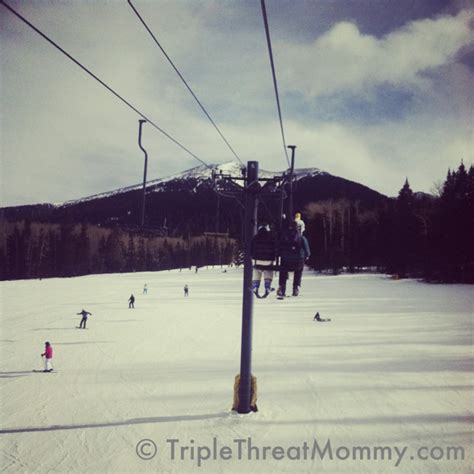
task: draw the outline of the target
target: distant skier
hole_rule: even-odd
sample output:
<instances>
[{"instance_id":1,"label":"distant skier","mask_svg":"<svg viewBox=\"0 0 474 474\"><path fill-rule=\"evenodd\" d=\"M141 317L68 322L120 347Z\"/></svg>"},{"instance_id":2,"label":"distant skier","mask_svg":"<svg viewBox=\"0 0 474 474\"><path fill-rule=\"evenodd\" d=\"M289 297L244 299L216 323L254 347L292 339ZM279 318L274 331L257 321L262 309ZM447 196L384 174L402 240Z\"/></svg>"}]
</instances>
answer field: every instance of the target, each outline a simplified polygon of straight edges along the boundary
<instances>
[{"instance_id":1,"label":"distant skier","mask_svg":"<svg viewBox=\"0 0 474 474\"><path fill-rule=\"evenodd\" d=\"M187 284L185 284L184 289L184 297L187 297L189 294L189 289Z\"/></svg>"},{"instance_id":2,"label":"distant skier","mask_svg":"<svg viewBox=\"0 0 474 474\"><path fill-rule=\"evenodd\" d=\"M44 353L41 354L42 357L44 357L44 372L51 372L53 369L52 365L53 349L50 343L49 342L45 342L45 349Z\"/></svg>"},{"instance_id":3,"label":"distant skier","mask_svg":"<svg viewBox=\"0 0 474 474\"><path fill-rule=\"evenodd\" d=\"M81 312L77 313L77 315L81 315L82 317L79 328L81 328L86 329L86 325L87 321L89 315L91 315L93 314L89 312L82 309Z\"/></svg>"},{"instance_id":4,"label":"distant skier","mask_svg":"<svg viewBox=\"0 0 474 474\"><path fill-rule=\"evenodd\" d=\"M129 303L129 309L134 307L135 298L133 294L132 293L128 301Z\"/></svg>"},{"instance_id":5,"label":"distant skier","mask_svg":"<svg viewBox=\"0 0 474 474\"><path fill-rule=\"evenodd\" d=\"M296 221L292 221L282 228L279 243L278 253L280 257L280 263L279 286L277 296L281 300L285 297L286 289L286 284L289 272L294 272L293 283L293 296L298 296L301 284L302 276L305 260L311 255L307 239L298 232Z\"/></svg>"},{"instance_id":6,"label":"distant skier","mask_svg":"<svg viewBox=\"0 0 474 474\"><path fill-rule=\"evenodd\" d=\"M261 297L266 298L272 290L271 286L273 278L273 266L276 255L276 242L275 237L271 231L269 225L264 224L259 227L257 234L253 238L251 242L251 254L254 264L252 283L252 289L256 296L260 298L259 291L262 275L264 278L265 293Z\"/></svg>"},{"instance_id":7,"label":"distant skier","mask_svg":"<svg viewBox=\"0 0 474 474\"><path fill-rule=\"evenodd\" d=\"M324 322L328 322L332 320L330 319L322 319L320 316L319 312L317 312L314 317L313 321Z\"/></svg>"},{"instance_id":8,"label":"distant skier","mask_svg":"<svg viewBox=\"0 0 474 474\"><path fill-rule=\"evenodd\" d=\"M147 294L147 285L145 282L143 290L143 294Z\"/></svg>"}]
</instances>

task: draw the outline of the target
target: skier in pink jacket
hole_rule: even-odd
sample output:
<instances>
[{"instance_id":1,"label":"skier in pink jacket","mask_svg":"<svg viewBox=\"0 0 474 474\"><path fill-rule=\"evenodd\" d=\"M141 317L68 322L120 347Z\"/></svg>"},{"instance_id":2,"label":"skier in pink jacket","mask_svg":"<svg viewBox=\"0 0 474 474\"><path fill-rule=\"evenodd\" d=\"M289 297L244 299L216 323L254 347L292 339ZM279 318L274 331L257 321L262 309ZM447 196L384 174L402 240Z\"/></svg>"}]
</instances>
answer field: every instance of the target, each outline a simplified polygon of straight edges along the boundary
<instances>
[{"instance_id":1,"label":"skier in pink jacket","mask_svg":"<svg viewBox=\"0 0 474 474\"><path fill-rule=\"evenodd\" d=\"M53 349L50 343L49 342L45 342L45 352L40 356L44 357L44 361L45 367L44 372L51 372L53 369L51 362L52 362L53 354Z\"/></svg>"}]
</instances>

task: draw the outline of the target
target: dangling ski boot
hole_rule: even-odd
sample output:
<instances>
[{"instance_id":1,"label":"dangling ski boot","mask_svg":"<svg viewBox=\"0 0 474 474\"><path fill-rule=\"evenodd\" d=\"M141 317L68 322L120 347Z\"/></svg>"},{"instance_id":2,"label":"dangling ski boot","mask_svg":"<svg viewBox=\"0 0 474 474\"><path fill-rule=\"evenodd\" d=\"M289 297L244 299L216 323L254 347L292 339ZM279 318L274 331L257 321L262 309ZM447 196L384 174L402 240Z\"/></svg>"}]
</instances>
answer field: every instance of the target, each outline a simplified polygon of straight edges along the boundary
<instances>
[{"instance_id":1,"label":"dangling ski boot","mask_svg":"<svg viewBox=\"0 0 474 474\"><path fill-rule=\"evenodd\" d=\"M269 279L265 279L265 292L262 298L266 298L270 293L272 291L271 284L271 280Z\"/></svg>"},{"instance_id":2,"label":"dangling ski boot","mask_svg":"<svg viewBox=\"0 0 474 474\"><path fill-rule=\"evenodd\" d=\"M252 286L253 292L257 298L261 298L259 294L259 290L260 282L261 281L255 280L252 282Z\"/></svg>"}]
</instances>

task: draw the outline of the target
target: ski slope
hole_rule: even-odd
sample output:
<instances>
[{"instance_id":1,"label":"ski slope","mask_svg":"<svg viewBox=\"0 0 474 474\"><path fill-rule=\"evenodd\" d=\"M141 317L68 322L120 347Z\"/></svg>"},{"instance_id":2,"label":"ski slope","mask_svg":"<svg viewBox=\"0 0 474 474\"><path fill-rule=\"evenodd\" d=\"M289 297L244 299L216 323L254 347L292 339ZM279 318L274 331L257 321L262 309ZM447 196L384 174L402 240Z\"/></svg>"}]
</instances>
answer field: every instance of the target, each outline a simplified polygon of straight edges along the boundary
<instances>
[{"instance_id":1,"label":"ski slope","mask_svg":"<svg viewBox=\"0 0 474 474\"><path fill-rule=\"evenodd\" d=\"M242 270L217 268L194 271L99 275L75 278L4 282L0 284L2 302L1 341L1 469L6 472L175 472L378 472L468 473L473 471L472 450L473 392L472 369L473 287L465 285L430 285L410 280L395 281L380 275L319 276L305 271L301 296L280 301L273 296L255 301L253 332L253 372L258 378L258 413L240 415L230 412L234 378L240 367ZM40 355L47 340L54 347L53 374L31 372L42 367ZM332 456L312 459L315 438L322 449L329 439ZM464 447L465 460L446 459L449 447ZM91 312L87 330L78 329L81 308ZM430 452L438 459L419 459L417 450L424 447ZM316 310L331 323L312 322ZM127 308L131 292L136 296L135 309ZM189 285L189 298L183 298L183 285ZM353 447L368 447L364 457ZM382 459L377 447L388 447ZM148 295L142 295L143 284L148 283Z\"/></svg>"}]
</instances>

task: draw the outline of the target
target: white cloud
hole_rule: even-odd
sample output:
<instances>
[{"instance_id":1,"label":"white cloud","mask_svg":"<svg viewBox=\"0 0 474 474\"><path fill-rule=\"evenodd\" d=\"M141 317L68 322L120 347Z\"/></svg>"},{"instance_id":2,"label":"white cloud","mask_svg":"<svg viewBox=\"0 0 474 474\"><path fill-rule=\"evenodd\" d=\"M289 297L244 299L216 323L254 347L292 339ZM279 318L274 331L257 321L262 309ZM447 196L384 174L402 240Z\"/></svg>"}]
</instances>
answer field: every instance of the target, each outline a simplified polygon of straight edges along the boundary
<instances>
[{"instance_id":1,"label":"white cloud","mask_svg":"<svg viewBox=\"0 0 474 474\"><path fill-rule=\"evenodd\" d=\"M423 72L450 62L458 51L473 39L469 24L474 18L474 11L465 10L454 17L450 16L414 21L403 28L395 31L380 39L361 33L355 24L347 22L337 23L326 33L311 44L295 44L279 45L285 56L292 58L288 63L284 76L286 88L305 92L309 96L329 95L342 91L360 93L369 90L372 86L386 83L400 85L420 86L424 83Z\"/></svg>"}]
</instances>

